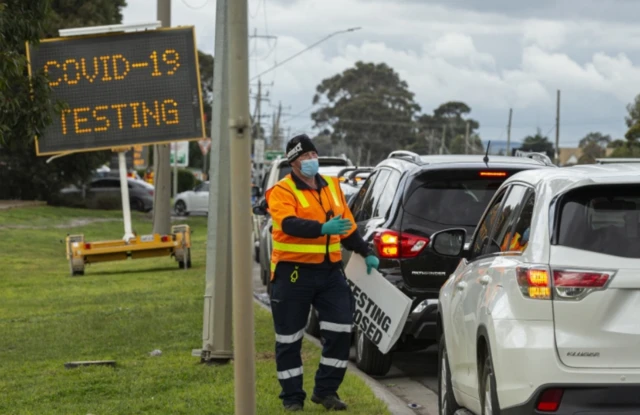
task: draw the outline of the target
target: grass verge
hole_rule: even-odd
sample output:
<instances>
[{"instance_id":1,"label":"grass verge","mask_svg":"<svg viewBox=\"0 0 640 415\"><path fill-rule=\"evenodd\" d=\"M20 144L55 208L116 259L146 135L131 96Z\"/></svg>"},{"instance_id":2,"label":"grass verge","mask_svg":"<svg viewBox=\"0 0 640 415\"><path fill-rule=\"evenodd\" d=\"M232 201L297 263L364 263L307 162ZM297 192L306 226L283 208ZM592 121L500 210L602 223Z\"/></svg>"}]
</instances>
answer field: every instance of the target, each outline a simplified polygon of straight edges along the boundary
<instances>
[{"instance_id":1,"label":"grass verge","mask_svg":"<svg viewBox=\"0 0 640 415\"><path fill-rule=\"evenodd\" d=\"M205 264L206 218L190 218L186 221L193 229L193 269L181 270L172 258L156 258L98 264L87 267L84 277L69 277L64 246L61 242L67 233L84 233L87 241L122 238L121 213L46 207L0 210L0 233L5 244L0 253L0 360L0 414L95 414L234 414L233 366L205 366L189 354L192 349L201 347L202 316ZM278 396L280 389L275 374L273 324L269 313L256 305L255 310L257 414L283 414ZM350 404L349 414L390 414L360 379L348 373L340 391L341 397ZM313 386L313 376L320 357L320 349L305 341L303 345L303 357L306 369L305 388L310 396ZM64 363L70 361L116 359L117 368L99 367L64 369ZM148 215L133 213L134 229L140 234L151 233L152 225ZM304 412L321 413L326 411L307 400ZM160 357L151 357L148 353L156 349L163 351Z\"/></svg>"}]
</instances>

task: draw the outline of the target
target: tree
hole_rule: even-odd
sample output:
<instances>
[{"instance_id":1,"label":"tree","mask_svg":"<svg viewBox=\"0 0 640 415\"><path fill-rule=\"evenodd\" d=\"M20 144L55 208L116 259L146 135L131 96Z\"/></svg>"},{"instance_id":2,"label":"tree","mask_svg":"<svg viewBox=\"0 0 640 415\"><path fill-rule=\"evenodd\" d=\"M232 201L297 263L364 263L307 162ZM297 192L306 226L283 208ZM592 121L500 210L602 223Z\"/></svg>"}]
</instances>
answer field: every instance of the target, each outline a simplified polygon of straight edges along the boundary
<instances>
[{"instance_id":1,"label":"tree","mask_svg":"<svg viewBox=\"0 0 640 415\"><path fill-rule=\"evenodd\" d=\"M39 71L28 77L24 46L25 42L37 43L41 38L58 36L58 29L91 25L103 25L119 23L123 19L120 11L126 0L4 0L0 5L0 98L0 165L0 181L4 184L0 189L0 198L37 199L52 201L58 194L60 188L69 183L83 183L90 175L92 170L109 159L111 152L90 152L73 154L46 164L47 157L36 157L34 138L50 124L52 118L64 103L54 103L51 99L51 91L43 72Z\"/></svg>"},{"instance_id":2,"label":"tree","mask_svg":"<svg viewBox=\"0 0 640 415\"><path fill-rule=\"evenodd\" d=\"M340 143L347 146L349 150L347 155L358 163L373 164L387 156L391 151L411 145L416 139L414 124L415 113L420 109L407 85L394 70L384 63L380 64L357 62L354 67L332 77L323 80L317 87L313 100L313 104L324 103L323 107L310 115L316 127L331 129L331 138L334 145ZM356 148L361 149L362 153L356 158Z\"/></svg>"},{"instance_id":3,"label":"tree","mask_svg":"<svg viewBox=\"0 0 640 415\"><path fill-rule=\"evenodd\" d=\"M421 137L426 137L432 139L435 144L441 144L443 129L445 140L444 147L452 153L459 154L464 154L465 150L464 141L464 137L466 133L466 124L469 123L470 144L469 147L471 153L477 152L477 147L482 148L482 142L475 132L479 127L479 123L475 120L468 117L472 109L465 102L451 101L441 105L433 111L433 114L424 114L418 117L417 123L418 133ZM439 149L432 146L426 152L437 153ZM419 143L417 151L425 146Z\"/></svg>"},{"instance_id":4,"label":"tree","mask_svg":"<svg viewBox=\"0 0 640 415\"><path fill-rule=\"evenodd\" d=\"M595 163L596 159L604 157L606 154L606 148L612 141L610 136L597 132L591 132L584 137L579 143L579 146L582 150L582 154L578 161L579 164L590 164Z\"/></svg>"},{"instance_id":5,"label":"tree","mask_svg":"<svg viewBox=\"0 0 640 415\"><path fill-rule=\"evenodd\" d=\"M200 74L201 86L206 137L211 137L211 125L213 94L213 73L214 59L212 55L199 51L198 52L199 70ZM195 168L201 169L205 167L204 158L197 141L193 141L189 143L189 166Z\"/></svg>"},{"instance_id":6,"label":"tree","mask_svg":"<svg viewBox=\"0 0 640 415\"><path fill-rule=\"evenodd\" d=\"M532 136L528 136L524 138L523 143L521 150L525 151L536 152L542 152L546 153L548 157L553 158L554 156L554 145L549 141L548 137L542 135L540 129L537 130L536 134Z\"/></svg>"}]
</instances>

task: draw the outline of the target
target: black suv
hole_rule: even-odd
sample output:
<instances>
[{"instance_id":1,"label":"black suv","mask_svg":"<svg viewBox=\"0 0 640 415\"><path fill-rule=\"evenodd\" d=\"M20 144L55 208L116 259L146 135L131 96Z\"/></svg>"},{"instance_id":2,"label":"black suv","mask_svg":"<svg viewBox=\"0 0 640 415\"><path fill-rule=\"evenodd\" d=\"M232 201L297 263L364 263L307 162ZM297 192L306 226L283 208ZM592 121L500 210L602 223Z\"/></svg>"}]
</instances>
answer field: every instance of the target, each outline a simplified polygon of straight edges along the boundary
<instances>
[{"instance_id":1,"label":"black suv","mask_svg":"<svg viewBox=\"0 0 640 415\"><path fill-rule=\"evenodd\" d=\"M521 157L470 155L437 155L421 156L407 151L395 151L376 167L362 187L349 204L362 235L375 249L380 259L380 272L409 297L413 299L412 309L402 335L392 351L414 351L428 347L437 341L437 300L440 288L459 263L459 259L441 256L427 249L432 233L452 227L465 228L470 236L495 192L506 179L520 171L553 166L548 157L537 154ZM355 332L356 360L358 368L371 375L385 375L390 368L392 352L384 355L357 328ZM345 254L344 263L349 261Z\"/></svg>"}]
</instances>

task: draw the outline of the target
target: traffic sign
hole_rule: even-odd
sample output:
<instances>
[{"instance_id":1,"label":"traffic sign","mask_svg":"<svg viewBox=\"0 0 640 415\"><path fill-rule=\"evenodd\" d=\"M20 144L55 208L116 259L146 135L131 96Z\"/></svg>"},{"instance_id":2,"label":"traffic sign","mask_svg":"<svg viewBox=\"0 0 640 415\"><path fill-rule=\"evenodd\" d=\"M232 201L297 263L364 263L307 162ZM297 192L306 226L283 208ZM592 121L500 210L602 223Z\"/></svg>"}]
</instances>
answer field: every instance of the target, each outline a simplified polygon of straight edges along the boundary
<instances>
[{"instance_id":1,"label":"traffic sign","mask_svg":"<svg viewBox=\"0 0 640 415\"><path fill-rule=\"evenodd\" d=\"M209 138L205 138L207 139L199 140L198 143L200 148L203 155L204 156L206 156L208 153L211 147L211 139Z\"/></svg>"},{"instance_id":2,"label":"traffic sign","mask_svg":"<svg viewBox=\"0 0 640 415\"><path fill-rule=\"evenodd\" d=\"M172 142L170 145L170 165L173 166L174 164L174 157L176 154L176 148L177 150L177 160L176 167L187 167L189 163L189 143L185 141L180 142Z\"/></svg>"},{"instance_id":3,"label":"traffic sign","mask_svg":"<svg viewBox=\"0 0 640 415\"><path fill-rule=\"evenodd\" d=\"M36 140L37 155L47 155L70 151L92 151L137 145L199 139L205 136L194 27L182 27L124 33L114 33L42 40L38 46L27 45L30 73L42 71L48 76L53 98L68 104Z\"/></svg>"},{"instance_id":4,"label":"traffic sign","mask_svg":"<svg viewBox=\"0 0 640 415\"><path fill-rule=\"evenodd\" d=\"M267 161L272 161L279 157L284 156L284 151L279 151L269 150L264 153L265 159Z\"/></svg>"}]
</instances>

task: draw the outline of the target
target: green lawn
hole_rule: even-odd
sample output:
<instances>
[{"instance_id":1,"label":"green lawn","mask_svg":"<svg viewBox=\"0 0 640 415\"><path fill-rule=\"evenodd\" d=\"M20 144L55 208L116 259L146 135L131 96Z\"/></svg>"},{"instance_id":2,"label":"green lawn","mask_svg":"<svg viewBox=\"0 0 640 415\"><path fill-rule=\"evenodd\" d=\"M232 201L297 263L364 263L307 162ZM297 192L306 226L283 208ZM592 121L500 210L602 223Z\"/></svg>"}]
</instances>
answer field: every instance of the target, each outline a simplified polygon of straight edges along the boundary
<instances>
[{"instance_id":1,"label":"green lawn","mask_svg":"<svg viewBox=\"0 0 640 415\"><path fill-rule=\"evenodd\" d=\"M182 271L171 257L97 264L87 267L83 277L70 277L63 241L67 233L84 233L86 241L122 238L121 213L46 207L0 210L0 234L3 245L0 255L0 414L76 414L80 415L151 414L233 414L233 366L212 367L200 364L199 359L191 356L192 349L201 347L205 262L206 218L189 218L188 222L194 231L192 252L193 269ZM273 326L269 312L255 306L257 388L258 414L283 414L278 396L280 389L275 375ZM349 412L356 414L389 414L383 403L377 399L360 379L349 374L340 390L341 397L350 404ZM305 340L303 354L305 365L305 388L310 396L313 386L313 373L319 361L320 350ZM117 368L95 367L66 370L63 363L70 361L116 359ZM141 234L151 233L151 221L147 215L133 214L134 230ZM308 400L304 412L321 413L326 411ZM148 356L155 349L162 349L162 357Z\"/></svg>"}]
</instances>

